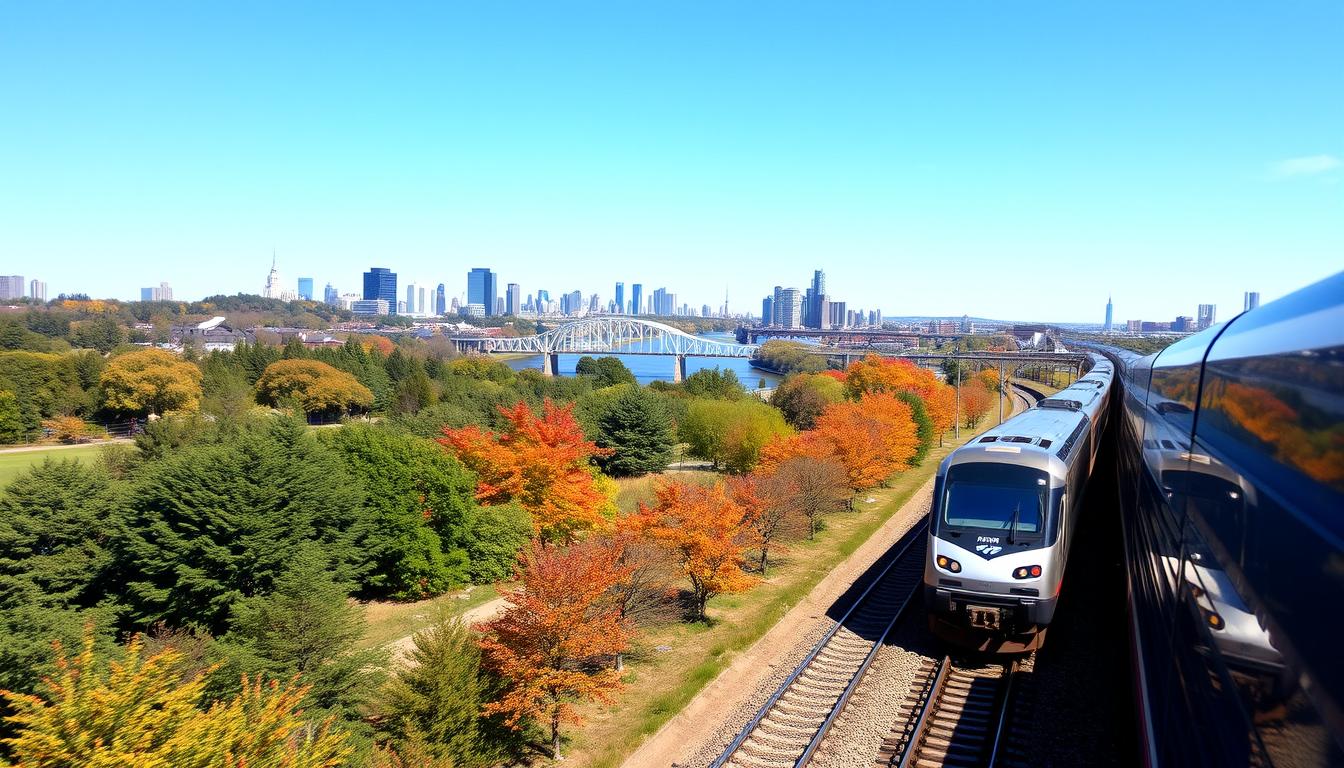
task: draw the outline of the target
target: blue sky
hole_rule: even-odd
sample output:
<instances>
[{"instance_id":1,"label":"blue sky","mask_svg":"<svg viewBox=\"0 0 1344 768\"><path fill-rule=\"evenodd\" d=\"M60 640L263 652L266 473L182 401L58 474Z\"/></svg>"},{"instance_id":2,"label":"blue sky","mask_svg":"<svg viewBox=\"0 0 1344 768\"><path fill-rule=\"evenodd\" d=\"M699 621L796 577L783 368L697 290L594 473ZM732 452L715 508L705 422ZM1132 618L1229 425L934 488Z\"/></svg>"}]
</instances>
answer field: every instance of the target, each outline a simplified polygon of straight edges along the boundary
<instances>
[{"instance_id":1,"label":"blue sky","mask_svg":"<svg viewBox=\"0 0 1344 768\"><path fill-rule=\"evenodd\" d=\"M169 280L179 297L260 290L274 248L286 279L307 275L350 292L370 264L464 293L468 268L488 265L526 292L580 289L610 298L613 280L667 287L688 302L753 307L775 283L803 287L813 268L824 267L834 297L891 314L970 314L1008 318L1100 321L1107 293L1114 292L1117 318L1167 319L1213 301L1224 319L1240 308L1242 290L1260 290L1267 300L1344 268L1344 9L1339 1L1264 3L994 3L492 2L468 3L3 3L0 13L0 272L44 278L51 290L133 298L139 286Z\"/></svg>"}]
</instances>

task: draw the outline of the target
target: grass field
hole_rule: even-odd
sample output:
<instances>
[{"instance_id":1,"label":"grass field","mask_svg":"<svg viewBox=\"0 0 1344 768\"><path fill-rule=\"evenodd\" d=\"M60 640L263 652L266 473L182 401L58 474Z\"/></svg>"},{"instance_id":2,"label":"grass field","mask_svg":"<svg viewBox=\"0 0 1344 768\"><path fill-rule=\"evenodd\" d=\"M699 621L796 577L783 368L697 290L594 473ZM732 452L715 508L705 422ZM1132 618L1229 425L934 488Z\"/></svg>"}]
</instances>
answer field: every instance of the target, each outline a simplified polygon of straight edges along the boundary
<instances>
[{"instance_id":1,"label":"grass field","mask_svg":"<svg viewBox=\"0 0 1344 768\"><path fill-rule=\"evenodd\" d=\"M33 450L22 450L0 451L0 485L5 485L31 466L42 463L48 457L58 460L65 459L75 459L83 461L96 461L103 445L85 445L69 447L57 446Z\"/></svg>"},{"instance_id":2,"label":"grass field","mask_svg":"<svg viewBox=\"0 0 1344 768\"><path fill-rule=\"evenodd\" d=\"M367 629L364 637L357 646L363 649L380 647L400 638L408 636L431 625L443 610L458 616L499 596L494 585L478 585L430 599L406 603L384 602L377 601L364 604Z\"/></svg>"},{"instance_id":3,"label":"grass field","mask_svg":"<svg viewBox=\"0 0 1344 768\"><path fill-rule=\"evenodd\" d=\"M823 577L864 542L905 503L934 472L941 458L952 450L950 435L944 447L933 449L922 466L894 478L890 486L860 493L856 513L836 513L826 518L826 528L815 541L790 542L788 553L771 569L769 578L747 593L716 597L709 602L710 623L679 623L653 629L642 637L627 669L626 686L614 706L586 705L580 708L588 723L579 728L569 728L566 765L616 767L645 739L683 708L695 694L730 664L736 654L749 647L816 586ZM622 502L631 504L650 488L650 480L622 482Z\"/></svg>"}]
</instances>

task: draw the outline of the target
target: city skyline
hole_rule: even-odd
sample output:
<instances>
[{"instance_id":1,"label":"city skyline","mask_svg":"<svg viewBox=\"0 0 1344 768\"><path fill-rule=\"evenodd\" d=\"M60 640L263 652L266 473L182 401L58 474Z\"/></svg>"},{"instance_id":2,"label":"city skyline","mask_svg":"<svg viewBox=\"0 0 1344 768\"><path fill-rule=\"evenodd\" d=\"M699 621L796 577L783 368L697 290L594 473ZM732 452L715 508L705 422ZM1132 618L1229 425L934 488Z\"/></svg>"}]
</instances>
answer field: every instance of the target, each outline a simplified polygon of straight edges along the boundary
<instances>
[{"instance_id":1,"label":"city skyline","mask_svg":"<svg viewBox=\"0 0 1344 768\"><path fill-rule=\"evenodd\" d=\"M1217 36L1204 12L1154 3L1107 10L852 5L783 6L765 18L747 8L716 8L708 25L703 6L551 8L412 6L403 14L364 15L300 2L246 12L224 7L88 6L75 15L38 3L5 8L0 82L18 119L0 125L0 256L15 273L40 273L51 294L80 291L128 299L166 277L181 297L256 291L253 264L278 251L287 277L310 276L349 292L369 263L395 264L402 274L441 280L478 264L494 264L502 279L559 293L580 286L608 298L615 273L716 308L725 285L738 308L754 303L785 274L803 277L822 264L832 293L891 315L982 316L1101 323L1100 298L1115 293L1115 321L1196 313L1195 303L1214 303L1227 318L1251 289L1268 301L1337 271L1343 250L1344 102L1320 96L1344 91L1344 53L1336 43L1344 6L1310 1L1289 6L1219 8ZM396 39L365 59L324 56L333 49L364 49L370 39Z\"/></svg>"}]
</instances>

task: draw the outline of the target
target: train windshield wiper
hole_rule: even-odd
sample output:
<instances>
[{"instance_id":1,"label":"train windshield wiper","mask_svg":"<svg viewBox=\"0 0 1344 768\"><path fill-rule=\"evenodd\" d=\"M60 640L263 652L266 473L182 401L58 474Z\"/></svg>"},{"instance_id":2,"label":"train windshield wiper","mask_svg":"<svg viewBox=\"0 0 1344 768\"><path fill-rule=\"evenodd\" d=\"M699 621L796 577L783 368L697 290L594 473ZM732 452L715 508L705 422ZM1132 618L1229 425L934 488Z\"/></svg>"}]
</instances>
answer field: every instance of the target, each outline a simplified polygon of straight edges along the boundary
<instances>
[{"instance_id":1,"label":"train windshield wiper","mask_svg":"<svg viewBox=\"0 0 1344 768\"><path fill-rule=\"evenodd\" d=\"M1020 515L1020 502L1015 504L1011 520L1008 539L1009 544L1015 544L1015 540L1018 527L1018 522Z\"/></svg>"}]
</instances>

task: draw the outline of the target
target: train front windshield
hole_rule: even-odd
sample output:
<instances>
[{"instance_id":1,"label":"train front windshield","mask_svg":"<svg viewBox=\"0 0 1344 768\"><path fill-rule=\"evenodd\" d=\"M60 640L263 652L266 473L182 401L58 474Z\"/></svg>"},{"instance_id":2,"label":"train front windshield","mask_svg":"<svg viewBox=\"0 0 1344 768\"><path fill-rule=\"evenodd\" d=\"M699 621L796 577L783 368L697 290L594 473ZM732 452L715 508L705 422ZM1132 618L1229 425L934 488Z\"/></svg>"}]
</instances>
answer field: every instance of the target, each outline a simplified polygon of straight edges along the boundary
<instances>
[{"instance_id":1,"label":"train front windshield","mask_svg":"<svg viewBox=\"0 0 1344 768\"><path fill-rule=\"evenodd\" d=\"M939 529L955 536L959 531L1000 532L1012 539L1039 539L1045 529L1050 495L1048 476L1044 471L1021 466L986 462L956 465L950 468L944 485Z\"/></svg>"}]
</instances>

